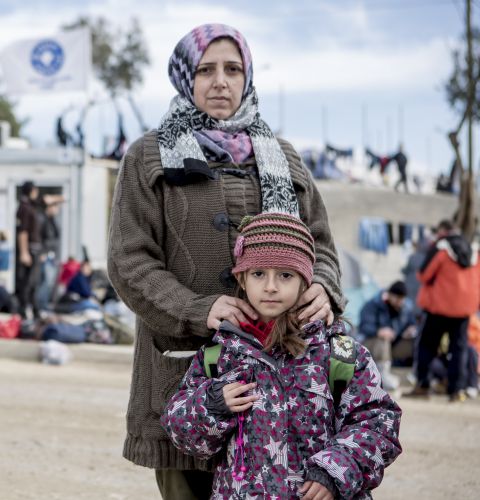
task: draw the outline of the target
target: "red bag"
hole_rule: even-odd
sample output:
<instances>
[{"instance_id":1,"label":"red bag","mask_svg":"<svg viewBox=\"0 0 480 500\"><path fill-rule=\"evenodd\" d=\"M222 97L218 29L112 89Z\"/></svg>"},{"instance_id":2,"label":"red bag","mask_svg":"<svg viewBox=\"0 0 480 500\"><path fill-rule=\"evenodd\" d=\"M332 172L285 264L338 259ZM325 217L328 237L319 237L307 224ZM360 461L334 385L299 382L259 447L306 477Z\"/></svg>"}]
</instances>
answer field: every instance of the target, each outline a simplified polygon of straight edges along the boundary
<instances>
[{"instance_id":1,"label":"red bag","mask_svg":"<svg viewBox=\"0 0 480 500\"><path fill-rule=\"evenodd\" d=\"M21 324L21 319L20 315L13 315L7 319L2 319L0 315L0 338L5 338L10 339L18 337L20 332Z\"/></svg>"}]
</instances>

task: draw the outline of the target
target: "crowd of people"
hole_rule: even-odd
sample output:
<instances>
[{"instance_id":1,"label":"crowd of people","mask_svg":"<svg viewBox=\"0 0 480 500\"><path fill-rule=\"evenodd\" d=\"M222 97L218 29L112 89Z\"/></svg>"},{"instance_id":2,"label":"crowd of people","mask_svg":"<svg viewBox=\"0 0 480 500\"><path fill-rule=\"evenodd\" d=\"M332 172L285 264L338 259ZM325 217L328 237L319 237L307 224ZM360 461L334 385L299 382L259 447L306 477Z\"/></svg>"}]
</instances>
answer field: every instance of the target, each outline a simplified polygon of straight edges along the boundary
<instances>
[{"instance_id":1,"label":"crowd of people","mask_svg":"<svg viewBox=\"0 0 480 500\"><path fill-rule=\"evenodd\" d=\"M361 311L357 334L359 339L368 347L380 370L384 387L391 390L398 388L399 380L391 372L392 359L405 366L413 365L412 379L415 383L415 388L404 396L428 398L434 382L437 391L444 390L451 401L464 401L467 396L476 397L478 393L478 352L474 339L480 303L480 265L477 246L468 242L450 220L443 220L436 226L433 239L418 242L404 269L405 281L398 281L365 303Z\"/></svg>"},{"instance_id":2,"label":"crowd of people","mask_svg":"<svg viewBox=\"0 0 480 500\"><path fill-rule=\"evenodd\" d=\"M470 318L478 313L480 301L480 265L477 246L468 242L448 219L438 224L436 240L429 249L417 275L421 284L417 297L417 304L425 313L418 344L416 373L417 385L409 395L413 397L428 396L430 389L430 370L433 360L437 357L441 341L444 334L448 337L447 391L451 401L464 400L469 381L468 370L469 353L473 354L468 345L468 328ZM478 389L478 379L471 388Z\"/></svg>"},{"instance_id":3,"label":"crowd of people","mask_svg":"<svg viewBox=\"0 0 480 500\"><path fill-rule=\"evenodd\" d=\"M59 212L65 200L62 195L46 193L41 195L37 186L31 181L26 181L21 187L16 219L16 229L14 250L15 260L10 258L12 252L6 234L2 233L2 271L4 275L0 284L0 313L4 313L0 321L0 337L15 337L42 340L55 340L63 343L94 342L100 343L133 342L133 327L131 313L119 299L109 282L105 272L96 271L96 279L85 248L82 261L71 256L62 262L61 255L61 231L58 221ZM8 293L5 278L14 261L15 288L14 293Z\"/></svg>"}]
</instances>

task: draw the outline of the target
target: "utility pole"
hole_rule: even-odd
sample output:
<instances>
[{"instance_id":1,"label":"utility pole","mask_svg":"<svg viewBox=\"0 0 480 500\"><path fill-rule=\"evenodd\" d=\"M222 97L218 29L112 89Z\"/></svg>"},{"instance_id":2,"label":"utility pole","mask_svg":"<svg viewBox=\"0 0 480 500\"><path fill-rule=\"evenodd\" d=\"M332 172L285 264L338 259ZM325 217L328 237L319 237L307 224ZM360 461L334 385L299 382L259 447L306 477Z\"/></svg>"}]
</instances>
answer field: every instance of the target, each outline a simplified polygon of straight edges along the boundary
<instances>
[{"instance_id":1,"label":"utility pole","mask_svg":"<svg viewBox=\"0 0 480 500\"><path fill-rule=\"evenodd\" d=\"M362 103L361 114L361 124L362 134L361 132L362 140L362 144L364 149L365 149L369 146L368 142L368 112L367 105L364 101L364 103Z\"/></svg>"},{"instance_id":2,"label":"utility pole","mask_svg":"<svg viewBox=\"0 0 480 500\"><path fill-rule=\"evenodd\" d=\"M278 135L281 135L280 136L285 133L285 99L284 88L282 84L280 84L279 89L278 98L279 120L279 128Z\"/></svg>"},{"instance_id":3,"label":"utility pole","mask_svg":"<svg viewBox=\"0 0 480 500\"><path fill-rule=\"evenodd\" d=\"M428 170L428 172L431 172L432 168L432 156L431 141L431 137L429 134L426 139L426 162Z\"/></svg>"},{"instance_id":4,"label":"utility pole","mask_svg":"<svg viewBox=\"0 0 480 500\"><path fill-rule=\"evenodd\" d=\"M395 148L392 144L393 140L392 139L392 128L393 130L392 123L392 119L391 115L387 115L386 119L386 123L385 136L386 137L385 142L385 149L388 150L392 150Z\"/></svg>"},{"instance_id":5,"label":"utility pole","mask_svg":"<svg viewBox=\"0 0 480 500\"><path fill-rule=\"evenodd\" d=\"M404 125L404 120L403 105L399 103L398 110L398 145L403 144L404 140L404 129L403 131Z\"/></svg>"},{"instance_id":6,"label":"utility pole","mask_svg":"<svg viewBox=\"0 0 480 500\"><path fill-rule=\"evenodd\" d=\"M321 111L322 125L322 137L324 145L326 145L328 141L328 111L325 105L322 105Z\"/></svg>"}]
</instances>

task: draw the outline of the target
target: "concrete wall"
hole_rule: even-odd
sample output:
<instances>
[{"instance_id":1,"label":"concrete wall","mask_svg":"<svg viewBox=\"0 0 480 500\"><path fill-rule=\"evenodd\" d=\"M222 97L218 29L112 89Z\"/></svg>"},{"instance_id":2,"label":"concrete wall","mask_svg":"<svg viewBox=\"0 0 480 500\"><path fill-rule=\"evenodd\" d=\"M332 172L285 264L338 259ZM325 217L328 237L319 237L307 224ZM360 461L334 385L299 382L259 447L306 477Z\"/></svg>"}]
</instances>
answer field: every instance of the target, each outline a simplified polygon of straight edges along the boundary
<instances>
[{"instance_id":1,"label":"concrete wall","mask_svg":"<svg viewBox=\"0 0 480 500\"><path fill-rule=\"evenodd\" d=\"M356 184L346 184L328 181L318 181L317 184L326 206L332 231L337 245L342 247L354 254L371 274L380 286L386 286L392 281L402 277L400 270L406 261L408 250L398 245L391 245L386 256L363 250L358 246L358 229L359 221L362 217L371 216L381 217L393 223L404 223L423 224L427 226L435 226L442 218L451 218L457 206L457 197L445 194L424 195L397 193L391 189L379 187L367 187Z\"/></svg>"}]
</instances>

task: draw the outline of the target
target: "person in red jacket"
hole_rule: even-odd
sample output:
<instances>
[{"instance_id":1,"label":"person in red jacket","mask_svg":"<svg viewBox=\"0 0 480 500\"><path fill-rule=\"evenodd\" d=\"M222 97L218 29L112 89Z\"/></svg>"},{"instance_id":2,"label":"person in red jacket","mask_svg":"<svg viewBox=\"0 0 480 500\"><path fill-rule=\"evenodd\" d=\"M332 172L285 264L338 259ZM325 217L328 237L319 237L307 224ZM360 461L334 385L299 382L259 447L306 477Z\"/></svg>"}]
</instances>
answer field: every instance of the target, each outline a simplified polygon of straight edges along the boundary
<instances>
[{"instance_id":1,"label":"person in red jacket","mask_svg":"<svg viewBox=\"0 0 480 500\"><path fill-rule=\"evenodd\" d=\"M467 332L469 316L478 311L480 300L480 263L478 257L478 249L475 244L470 244L455 228L451 221L443 220L438 225L436 242L429 251L417 275L421 285L416 303L426 312L426 319L421 332L418 349L417 385L409 395L414 396L429 396L429 379L428 375L431 362L436 356L442 335L446 332L449 336L449 352L448 381L447 392L451 401L463 400L466 381Z\"/></svg>"}]
</instances>

